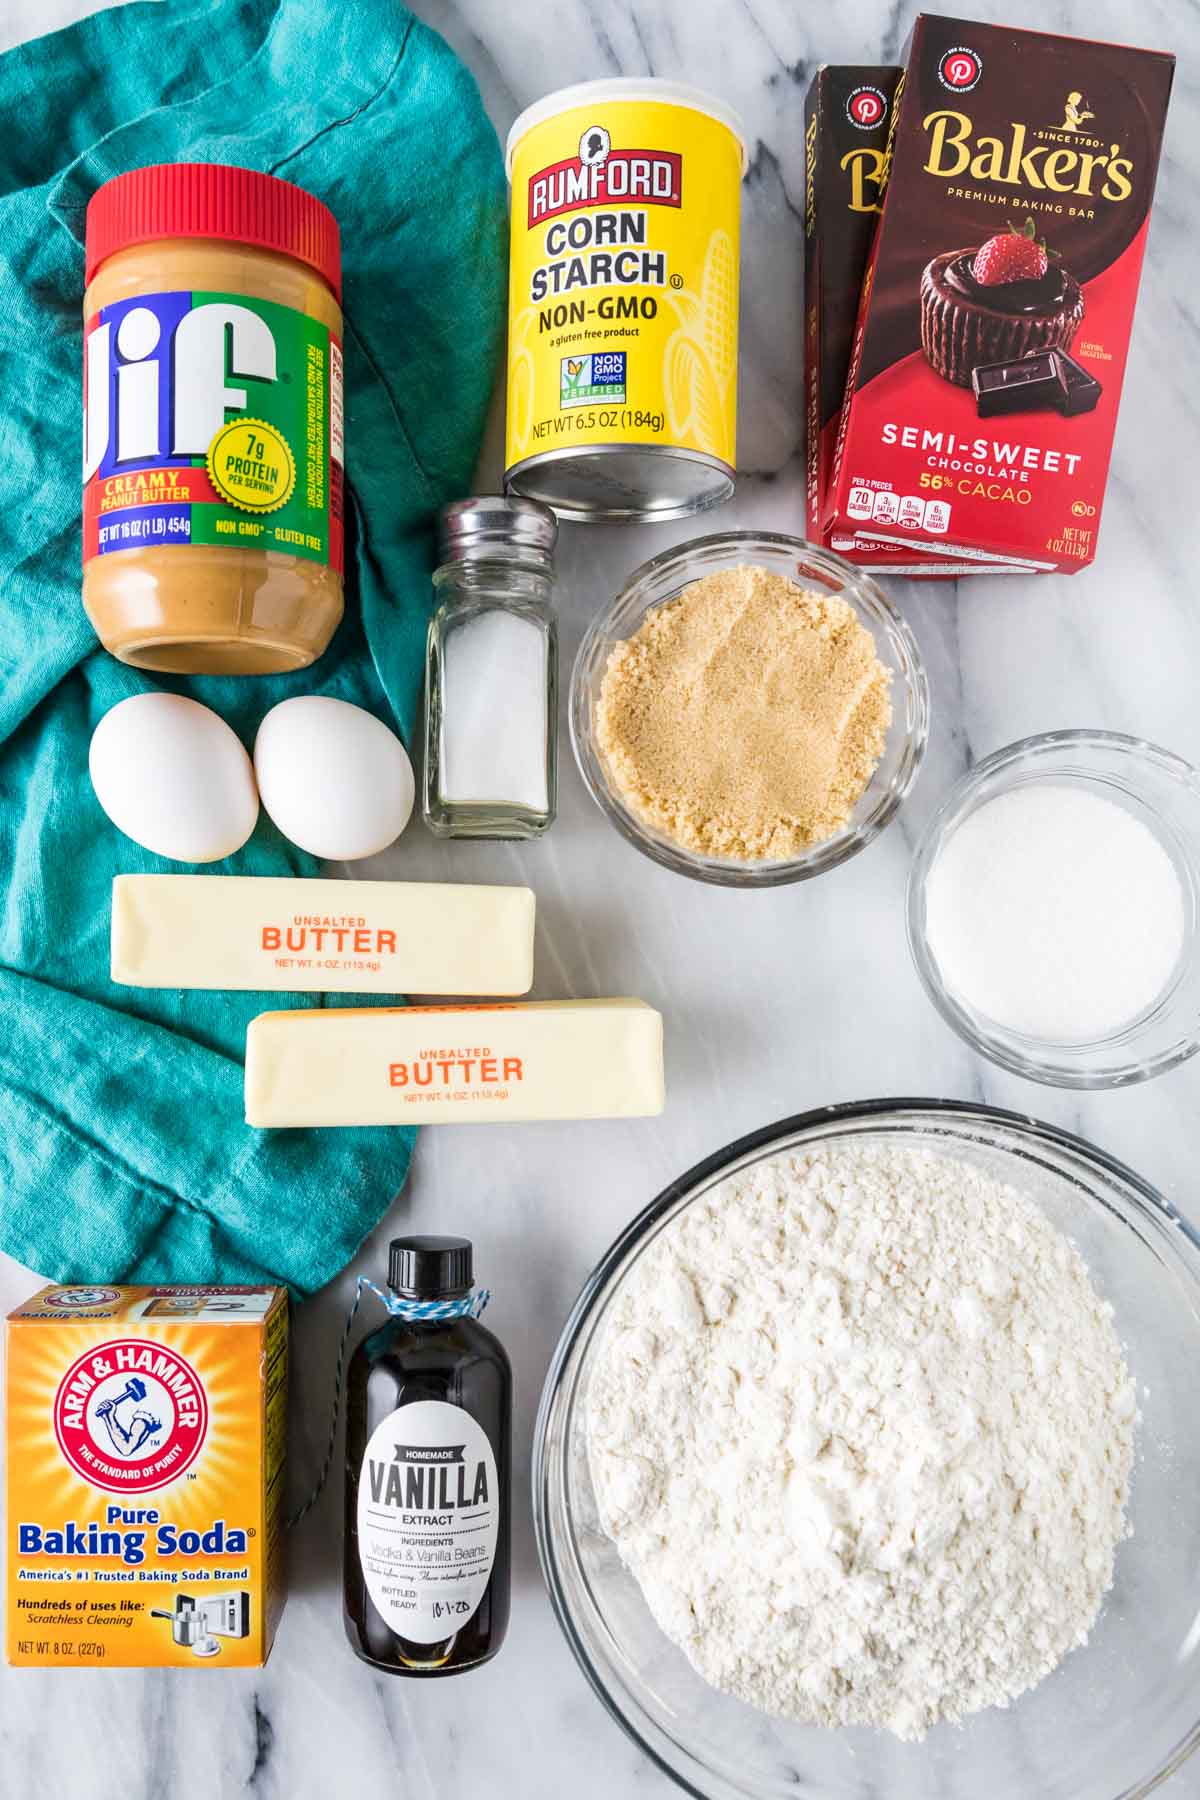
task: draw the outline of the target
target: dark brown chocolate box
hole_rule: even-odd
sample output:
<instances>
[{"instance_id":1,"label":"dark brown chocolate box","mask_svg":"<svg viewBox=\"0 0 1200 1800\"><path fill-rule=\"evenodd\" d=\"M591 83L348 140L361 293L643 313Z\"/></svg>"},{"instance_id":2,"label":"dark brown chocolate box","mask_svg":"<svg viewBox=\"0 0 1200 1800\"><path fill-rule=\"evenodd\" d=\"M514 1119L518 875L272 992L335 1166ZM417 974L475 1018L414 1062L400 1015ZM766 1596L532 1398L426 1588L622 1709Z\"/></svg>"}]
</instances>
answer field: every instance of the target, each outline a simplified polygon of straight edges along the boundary
<instances>
[{"instance_id":1,"label":"dark brown chocolate box","mask_svg":"<svg viewBox=\"0 0 1200 1800\"><path fill-rule=\"evenodd\" d=\"M812 79L805 102L805 325L808 534L813 541L819 541L819 514L832 461L838 419L844 396L863 275L881 209L882 175L894 93L901 73L897 66L822 65Z\"/></svg>"},{"instance_id":2,"label":"dark brown chocolate box","mask_svg":"<svg viewBox=\"0 0 1200 1800\"><path fill-rule=\"evenodd\" d=\"M994 558L1028 569L1075 571L1093 558L1174 64L1169 54L921 14L911 36L890 139L883 212L866 276L824 527L835 536L900 544L931 556Z\"/></svg>"}]
</instances>

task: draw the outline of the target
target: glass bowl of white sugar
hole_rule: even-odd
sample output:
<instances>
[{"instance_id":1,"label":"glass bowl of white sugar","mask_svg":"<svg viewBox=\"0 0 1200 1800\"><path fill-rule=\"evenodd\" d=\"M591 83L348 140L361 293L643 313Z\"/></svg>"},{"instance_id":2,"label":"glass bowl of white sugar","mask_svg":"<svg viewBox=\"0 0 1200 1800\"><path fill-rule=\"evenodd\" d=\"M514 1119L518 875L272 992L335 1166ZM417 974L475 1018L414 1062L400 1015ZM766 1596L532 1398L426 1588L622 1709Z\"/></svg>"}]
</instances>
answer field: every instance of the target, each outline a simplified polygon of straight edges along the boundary
<instances>
[{"instance_id":1,"label":"glass bowl of white sugar","mask_svg":"<svg viewBox=\"0 0 1200 1800\"><path fill-rule=\"evenodd\" d=\"M539 1554L557 1619L592 1688L616 1720L683 1791L706 1800L933 1800L1139 1800L1184 1762L1200 1740L1200 1430L1190 1371L1200 1362L1200 1237L1177 1210L1138 1175L1083 1140L1023 1115L948 1101L880 1100L826 1108L770 1126L723 1149L667 1187L615 1240L586 1283L564 1328L544 1388L534 1441L533 1500Z\"/></svg>"},{"instance_id":2,"label":"glass bowl of white sugar","mask_svg":"<svg viewBox=\"0 0 1200 1800\"><path fill-rule=\"evenodd\" d=\"M1028 1079L1081 1090L1138 1083L1178 1065L1200 1048L1200 780L1192 766L1167 750L1131 736L1092 730L1069 730L1034 736L1005 747L978 764L953 790L919 844L909 877L907 915L909 944L920 979L941 1015L968 1043L999 1065Z\"/></svg>"}]
</instances>

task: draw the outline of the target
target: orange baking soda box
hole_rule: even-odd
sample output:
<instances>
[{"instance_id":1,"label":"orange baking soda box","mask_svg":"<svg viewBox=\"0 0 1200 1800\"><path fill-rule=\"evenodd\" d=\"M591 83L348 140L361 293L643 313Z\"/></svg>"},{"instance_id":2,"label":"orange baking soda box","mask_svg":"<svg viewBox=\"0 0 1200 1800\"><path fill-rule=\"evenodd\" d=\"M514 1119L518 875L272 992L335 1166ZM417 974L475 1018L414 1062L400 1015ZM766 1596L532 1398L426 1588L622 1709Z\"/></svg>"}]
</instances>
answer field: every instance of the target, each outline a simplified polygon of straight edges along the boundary
<instances>
[{"instance_id":1,"label":"orange baking soda box","mask_svg":"<svg viewBox=\"0 0 1200 1800\"><path fill-rule=\"evenodd\" d=\"M288 1336L287 1291L276 1286L102 1286L48 1286L8 1316L6 1327L7 1568L6 1579L6 1661L21 1666L258 1667L265 1663L284 1602L284 1485Z\"/></svg>"}]
</instances>

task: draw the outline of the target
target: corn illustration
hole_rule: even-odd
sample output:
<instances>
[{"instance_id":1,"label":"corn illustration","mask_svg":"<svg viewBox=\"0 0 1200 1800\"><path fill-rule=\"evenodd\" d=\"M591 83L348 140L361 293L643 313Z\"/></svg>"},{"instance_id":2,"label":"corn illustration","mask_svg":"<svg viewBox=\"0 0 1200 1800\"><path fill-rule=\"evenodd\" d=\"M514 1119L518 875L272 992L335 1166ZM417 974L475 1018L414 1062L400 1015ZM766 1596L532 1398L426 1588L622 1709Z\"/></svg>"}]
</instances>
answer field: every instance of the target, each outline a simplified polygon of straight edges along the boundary
<instances>
[{"instance_id":1,"label":"corn illustration","mask_svg":"<svg viewBox=\"0 0 1200 1800\"><path fill-rule=\"evenodd\" d=\"M681 329L675 332L667 344L664 357L664 384L666 395L668 418L672 433L682 442L691 433L694 409L693 386L700 354L693 338Z\"/></svg>"},{"instance_id":2,"label":"corn illustration","mask_svg":"<svg viewBox=\"0 0 1200 1800\"><path fill-rule=\"evenodd\" d=\"M665 297L675 311L681 327L691 331L698 326L701 318L701 304L699 296L687 288L676 291L668 291Z\"/></svg>"},{"instance_id":3,"label":"corn illustration","mask_svg":"<svg viewBox=\"0 0 1200 1800\"><path fill-rule=\"evenodd\" d=\"M723 454L725 441L726 421L724 397L705 351L697 341L678 331L669 342L666 354L665 381L668 419L673 432L681 443L690 439L700 448L710 453Z\"/></svg>"},{"instance_id":4,"label":"corn illustration","mask_svg":"<svg viewBox=\"0 0 1200 1800\"><path fill-rule=\"evenodd\" d=\"M535 360L529 348L529 337L535 315L533 307L527 307L513 318L510 329L508 407L509 430L514 448L520 453L528 449L534 416Z\"/></svg>"},{"instance_id":5,"label":"corn illustration","mask_svg":"<svg viewBox=\"0 0 1200 1800\"><path fill-rule=\"evenodd\" d=\"M527 349L511 354L508 399L508 416L511 435L515 448L522 452L528 447L534 414L534 388L535 372L534 361Z\"/></svg>"},{"instance_id":6,"label":"corn illustration","mask_svg":"<svg viewBox=\"0 0 1200 1800\"><path fill-rule=\"evenodd\" d=\"M513 317L510 324L510 346L523 348L527 347L535 315L534 307L528 305Z\"/></svg>"},{"instance_id":7,"label":"corn illustration","mask_svg":"<svg viewBox=\"0 0 1200 1800\"><path fill-rule=\"evenodd\" d=\"M703 271L701 293L701 317L705 343L714 376L721 384L727 383L736 366L737 346L737 263L731 239L725 230L716 229L710 238Z\"/></svg>"},{"instance_id":8,"label":"corn illustration","mask_svg":"<svg viewBox=\"0 0 1200 1800\"><path fill-rule=\"evenodd\" d=\"M699 449L731 461L733 453L733 401L737 354L736 306L737 298L737 266L732 241L725 231L717 228L709 238L699 296L687 289L670 295L679 323L664 350L663 379L671 428L682 444L691 441Z\"/></svg>"}]
</instances>

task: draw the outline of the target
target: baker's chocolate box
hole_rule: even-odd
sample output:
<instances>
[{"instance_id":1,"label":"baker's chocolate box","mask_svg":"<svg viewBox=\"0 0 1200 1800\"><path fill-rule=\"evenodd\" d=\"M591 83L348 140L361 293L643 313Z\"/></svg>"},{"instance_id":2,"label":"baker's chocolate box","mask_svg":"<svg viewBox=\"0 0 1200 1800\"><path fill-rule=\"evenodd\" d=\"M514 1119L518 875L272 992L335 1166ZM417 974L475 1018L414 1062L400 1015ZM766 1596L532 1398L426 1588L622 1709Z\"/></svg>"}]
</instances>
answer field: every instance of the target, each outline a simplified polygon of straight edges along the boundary
<instances>
[{"instance_id":1,"label":"baker's chocolate box","mask_svg":"<svg viewBox=\"0 0 1200 1800\"><path fill-rule=\"evenodd\" d=\"M863 276L881 209L884 164L893 96L901 73L897 66L823 65L815 72L806 97L804 121L805 161L805 326L806 492L809 536L818 538L820 506L828 483L849 364Z\"/></svg>"},{"instance_id":2,"label":"baker's chocolate box","mask_svg":"<svg viewBox=\"0 0 1200 1800\"><path fill-rule=\"evenodd\" d=\"M899 544L930 558L991 559L1018 568L1075 572L1093 559L1174 65L1169 54L923 14L914 25L889 137L883 210L866 273L821 530L827 542Z\"/></svg>"}]
</instances>

